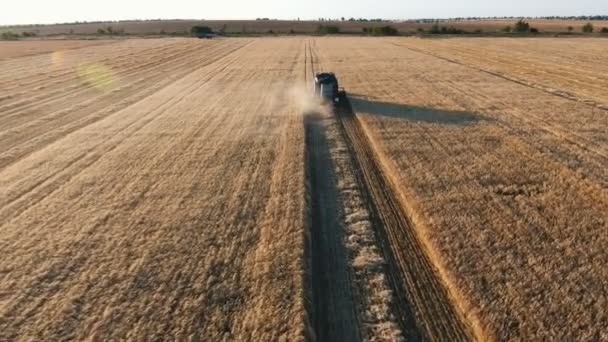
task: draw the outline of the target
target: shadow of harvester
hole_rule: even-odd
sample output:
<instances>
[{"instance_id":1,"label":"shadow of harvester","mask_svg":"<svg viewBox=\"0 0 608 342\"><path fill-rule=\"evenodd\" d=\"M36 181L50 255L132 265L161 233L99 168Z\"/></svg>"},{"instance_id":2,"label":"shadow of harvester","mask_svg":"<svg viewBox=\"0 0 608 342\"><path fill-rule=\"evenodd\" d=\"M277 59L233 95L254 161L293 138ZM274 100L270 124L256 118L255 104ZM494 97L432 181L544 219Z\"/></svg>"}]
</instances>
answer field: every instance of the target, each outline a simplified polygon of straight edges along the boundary
<instances>
[{"instance_id":1,"label":"shadow of harvester","mask_svg":"<svg viewBox=\"0 0 608 342\"><path fill-rule=\"evenodd\" d=\"M355 112L372 115L383 116L394 118L403 119L415 122L430 123L449 125L465 125L474 123L486 119L480 115L468 112L456 111L449 111L431 108L401 104L378 101L354 94L349 94L350 101Z\"/></svg>"}]
</instances>

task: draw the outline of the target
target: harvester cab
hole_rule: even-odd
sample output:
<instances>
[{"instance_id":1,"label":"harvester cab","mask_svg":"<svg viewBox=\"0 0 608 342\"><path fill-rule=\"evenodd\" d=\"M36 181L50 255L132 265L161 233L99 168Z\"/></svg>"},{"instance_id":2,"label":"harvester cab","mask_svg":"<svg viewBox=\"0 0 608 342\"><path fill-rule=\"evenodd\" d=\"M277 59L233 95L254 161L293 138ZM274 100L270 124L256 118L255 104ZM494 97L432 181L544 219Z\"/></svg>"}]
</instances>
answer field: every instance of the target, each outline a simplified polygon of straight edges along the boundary
<instances>
[{"instance_id":1,"label":"harvester cab","mask_svg":"<svg viewBox=\"0 0 608 342\"><path fill-rule=\"evenodd\" d=\"M338 103L341 98L345 96L345 91L339 87L338 81L334 73L325 72L315 74L315 87L314 91L316 96L320 98L323 102L330 103Z\"/></svg>"}]
</instances>

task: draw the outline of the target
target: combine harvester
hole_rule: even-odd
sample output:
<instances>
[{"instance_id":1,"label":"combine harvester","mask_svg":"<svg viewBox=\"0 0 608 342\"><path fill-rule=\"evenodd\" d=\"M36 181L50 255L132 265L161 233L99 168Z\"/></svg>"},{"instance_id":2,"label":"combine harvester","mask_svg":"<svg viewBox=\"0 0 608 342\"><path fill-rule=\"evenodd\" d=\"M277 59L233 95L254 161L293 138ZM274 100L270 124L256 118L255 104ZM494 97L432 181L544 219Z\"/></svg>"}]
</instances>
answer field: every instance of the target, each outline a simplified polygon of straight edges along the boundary
<instances>
[{"instance_id":1,"label":"combine harvester","mask_svg":"<svg viewBox=\"0 0 608 342\"><path fill-rule=\"evenodd\" d=\"M345 98L346 94L344 89L339 87L338 81L334 73L326 72L316 73L314 80L315 80L315 87L314 92L317 97L321 99L323 103L331 103L336 105Z\"/></svg>"}]
</instances>

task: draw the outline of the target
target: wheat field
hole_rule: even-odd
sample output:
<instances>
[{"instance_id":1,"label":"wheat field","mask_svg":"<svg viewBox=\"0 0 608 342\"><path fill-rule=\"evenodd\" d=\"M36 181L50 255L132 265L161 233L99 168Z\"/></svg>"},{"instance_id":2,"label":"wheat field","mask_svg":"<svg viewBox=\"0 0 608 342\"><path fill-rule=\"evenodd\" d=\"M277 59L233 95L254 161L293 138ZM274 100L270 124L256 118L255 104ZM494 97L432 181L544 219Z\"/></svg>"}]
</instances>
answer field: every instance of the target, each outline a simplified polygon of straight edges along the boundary
<instances>
[{"instance_id":1,"label":"wheat field","mask_svg":"<svg viewBox=\"0 0 608 342\"><path fill-rule=\"evenodd\" d=\"M277 37L273 38L185 39L134 39L86 43L58 41L39 46L13 41L0 58L0 340L287 340L350 341L450 340L607 339L608 234L608 71L601 59L608 51L603 39L559 38L451 38ZM312 72L335 71L348 96L334 111L311 98Z\"/></svg>"},{"instance_id":2,"label":"wheat field","mask_svg":"<svg viewBox=\"0 0 608 342\"><path fill-rule=\"evenodd\" d=\"M470 317L473 327L483 339L547 339L562 338L605 339L608 320L606 289L608 255L604 251L608 221L608 119L604 65L598 61L608 50L603 41L584 40L452 39L439 40L401 39L371 40L320 40L321 58L328 61L328 67L340 74L351 95L351 100L384 164L398 186L399 194L459 306Z\"/></svg>"}]
</instances>

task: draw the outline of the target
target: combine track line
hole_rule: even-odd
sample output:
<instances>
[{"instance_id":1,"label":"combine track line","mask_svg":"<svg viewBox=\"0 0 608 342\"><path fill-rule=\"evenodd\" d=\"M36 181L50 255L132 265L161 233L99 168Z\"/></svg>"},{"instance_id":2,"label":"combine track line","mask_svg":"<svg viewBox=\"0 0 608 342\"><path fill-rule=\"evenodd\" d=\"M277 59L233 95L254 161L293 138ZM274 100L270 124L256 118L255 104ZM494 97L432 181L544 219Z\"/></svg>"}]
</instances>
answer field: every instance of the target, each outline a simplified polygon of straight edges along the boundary
<instances>
[{"instance_id":1,"label":"combine track line","mask_svg":"<svg viewBox=\"0 0 608 342\"><path fill-rule=\"evenodd\" d=\"M333 162L327 135L327 124L335 119L328 113L324 114L313 112L304 114L306 157L307 200L310 214L308 256L310 264L309 285L312 291L311 310L311 320L314 331L313 341L362 341L360 315L356 303L356 298L347 251L344 244L345 234L339 192L336 183L337 179L333 169ZM311 42L307 41L304 47L304 79L306 83L314 82L315 58Z\"/></svg>"},{"instance_id":2,"label":"combine track line","mask_svg":"<svg viewBox=\"0 0 608 342\"><path fill-rule=\"evenodd\" d=\"M311 114L305 120L306 159L311 219L310 232L311 280L313 300L313 312L312 319L317 341L361 341L360 324L354 298L346 248L343 241L344 237L344 227L341 223L339 196L332 168L332 162L322 117Z\"/></svg>"},{"instance_id":3,"label":"combine track line","mask_svg":"<svg viewBox=\"0 0 608 342\"><path fill-rule=\"evenodd\" d=\"M343 133L357 168L357 176L366 196L373 222L383 247L396 300L395 307L403 332L407 339L417 340L464 341L473 339L470 328L452 301L433 264L406 213L399 203L394 191L395 187L384 172L380 162L359 120L353 112L350 102L346 98L337 108L336 113Z\"/></svg>"}]
</instances>

